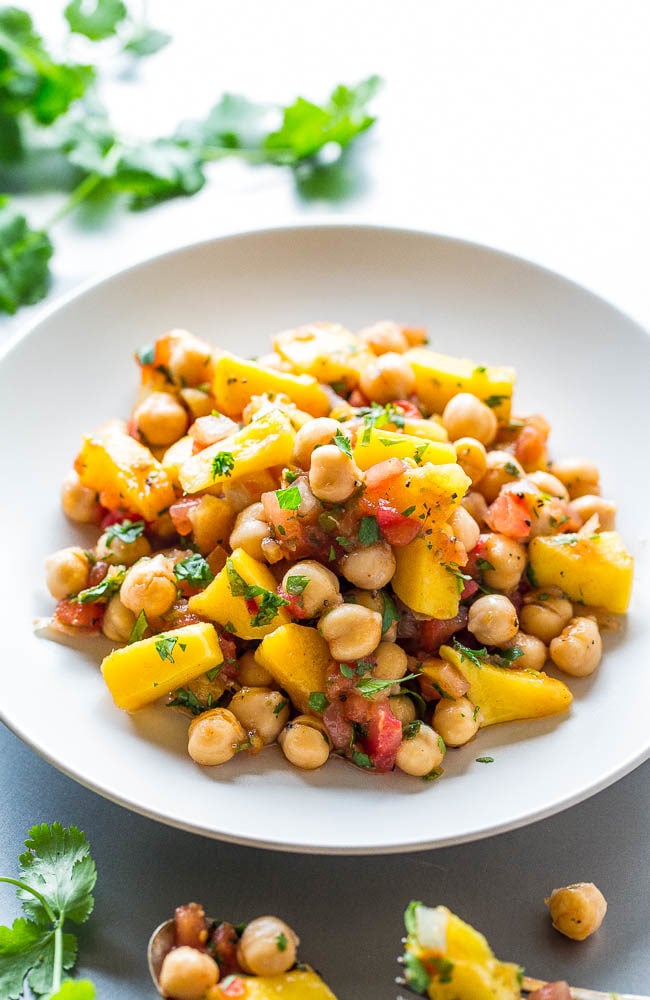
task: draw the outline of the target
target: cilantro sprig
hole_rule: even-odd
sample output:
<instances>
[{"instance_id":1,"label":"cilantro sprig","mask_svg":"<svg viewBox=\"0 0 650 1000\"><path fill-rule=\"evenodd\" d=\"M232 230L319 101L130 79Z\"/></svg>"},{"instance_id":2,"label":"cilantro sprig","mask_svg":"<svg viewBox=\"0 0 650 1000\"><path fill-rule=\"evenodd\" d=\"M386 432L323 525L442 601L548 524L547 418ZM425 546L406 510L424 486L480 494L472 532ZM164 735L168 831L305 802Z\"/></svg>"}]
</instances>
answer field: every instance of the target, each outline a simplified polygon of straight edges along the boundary
<instances>
[{"instance_id":1,"label":"cilantro sprig","mask_svg":"<svg viewBox=\"0 0 650 1000\"><path fill-rule=\"evenodd\" d=\"M231 558L226 561L226 571L230 589L233 596L241 596L247 601L259 600L256 613L251 613L250 623L254 627L261 627L269 624L276 618L280 608L289 604L288 600L273 592L259 586L247 584L243 577L238 573Z\"/></svg>"},{"instance_id":2,"label":"cilantro sprig","mask_svg":"<svg viewBox=\"0 0 650 1000\"><path fill-rule=\"evenodd\" d=\"M88 980L72 980L65 974L73 968L77 955L77 941L74 934L64 932L66 921L81 924L87 920L94 907L93 889L96 881L96 869L86 837L75 825L65 828L58 823L33 826L25 842L26 852L20 855L20 878L0 877L0 882L15 885L24 916L16 918L11 927L0 927L0 995L7 1000L19 1000L27 984L36 997L46 996L52 1000L93 1000L95 989Z\"/></svg>"}]
</instances>

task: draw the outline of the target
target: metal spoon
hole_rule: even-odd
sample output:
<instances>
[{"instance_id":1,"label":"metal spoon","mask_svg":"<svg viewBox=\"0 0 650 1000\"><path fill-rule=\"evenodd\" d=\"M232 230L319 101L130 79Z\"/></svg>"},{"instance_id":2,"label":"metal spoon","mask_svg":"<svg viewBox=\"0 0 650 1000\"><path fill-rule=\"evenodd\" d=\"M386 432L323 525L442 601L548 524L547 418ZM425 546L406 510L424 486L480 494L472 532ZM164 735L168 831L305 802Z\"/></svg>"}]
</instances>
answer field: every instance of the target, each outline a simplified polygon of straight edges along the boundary
<instances>
[{"instance_id":1,"label":"metal spoon","mask_svg":"<svg viewBox=\"0 0 650 1000\"><path fill-rule=\"evenodd\" d=\"M621 993L614 991L603 992L575 987L568 987L572 1000L650 1000L650 996L644 995ZM522 999L530 993L547 985L547 981L545 981L530 977L524 977L522 983ZM396 980L398 984L413 993L409 988L405 980L400 978ZM398 1000L407 1000L403 997L398 997Z\"/></svg>"},{"instance_id":2,"label":"metal spoon","mask_svg":"<svg viewBox=\"0 0 650 1000\"><path fill-rule=\"evenodd\" d=\"M157 992L163 997L159 982L160 973L163 961L168 952L174 947L175 929L174 920L170 919L160 924L153 932L148 943L147 952L148 967Z\"/></svg>"}]
</instances>

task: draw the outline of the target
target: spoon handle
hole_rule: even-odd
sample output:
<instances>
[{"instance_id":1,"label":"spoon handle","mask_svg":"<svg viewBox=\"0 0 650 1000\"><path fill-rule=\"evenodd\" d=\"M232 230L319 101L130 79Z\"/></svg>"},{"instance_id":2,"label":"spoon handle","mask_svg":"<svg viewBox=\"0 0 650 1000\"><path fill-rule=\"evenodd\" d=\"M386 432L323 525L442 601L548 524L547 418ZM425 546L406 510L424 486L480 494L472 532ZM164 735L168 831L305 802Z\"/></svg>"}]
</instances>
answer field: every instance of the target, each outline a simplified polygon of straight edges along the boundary
<instances>
[{"instance_id":1,"label":"spoon handle","mask_svg":"<svg viewBox=\"0 0 650 1000\"><path fill-rule=\"evenodd\" d=\"M569 987L572 1000L650 1000L650 997L636 994L626 994L613 991L604 992L574 987ZM523 990L527 993L542 988L547 982L529 977L524 977L522 985Z\"/></svg>"}]
</instances>

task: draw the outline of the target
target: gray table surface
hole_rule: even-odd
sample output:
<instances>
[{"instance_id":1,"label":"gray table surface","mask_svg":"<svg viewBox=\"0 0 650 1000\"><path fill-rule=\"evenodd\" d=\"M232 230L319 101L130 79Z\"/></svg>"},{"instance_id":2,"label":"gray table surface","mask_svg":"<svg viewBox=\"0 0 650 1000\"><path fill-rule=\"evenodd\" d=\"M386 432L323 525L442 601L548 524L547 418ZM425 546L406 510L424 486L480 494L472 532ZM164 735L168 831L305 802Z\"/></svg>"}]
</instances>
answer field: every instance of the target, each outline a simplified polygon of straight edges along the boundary
<instances>
[{"instance_id":1,"label":"gray table surface","mask_svg":"<svg viewBox=\"0 0 650 1000\"><path fill-rule=\"evenodd\" d=\"M182 901L201 900L211 914L242 920L268 912L278 913L301 933L301 955L321 971L341 1000L395 1000L403 911L410 898L445 904L486 933L498 957L519 961L531 973L598 989L650 993L650 837L650 764L645 764L607 790L550 819L472 844L392 857L323 857L292 855L230 845L166 827L114 805L62 775L0 726L0 874L17 875L17 857L32 824L56 820L81 827L89 838L99 872L94 913L80 931L80 974L93 978L100 997L133 1000L154 996L145 962L146 945L150 931ZM599 933L584 943L571 942L553 931L542 899L555 886L581 880L595 880L609 901L608 913ZM0 890L0 922L10 923L19 912L11 886Z\"/></svg>"}]
</instances>

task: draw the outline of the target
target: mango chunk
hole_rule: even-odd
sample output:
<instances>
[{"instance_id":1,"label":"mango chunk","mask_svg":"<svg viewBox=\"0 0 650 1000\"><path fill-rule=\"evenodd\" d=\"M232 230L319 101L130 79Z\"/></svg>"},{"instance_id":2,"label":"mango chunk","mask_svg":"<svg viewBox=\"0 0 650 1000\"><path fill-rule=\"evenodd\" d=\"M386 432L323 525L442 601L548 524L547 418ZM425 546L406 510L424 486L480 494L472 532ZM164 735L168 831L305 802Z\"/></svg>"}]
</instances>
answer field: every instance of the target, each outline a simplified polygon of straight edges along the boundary
<instances>
[{"instance_id":1,"label":"mango chunk","mask_svg":"<svg viewBox=\"0 0 650 1000\"><path fill-rule=\"evenodd\" d=\"M250 476L273 466L289 464L292 455L295 434L287 416L278 409L264 414L234 434L204 449L183 462L178 471L179 480L185 492L192 494L238 479Z\"/></svg>"},{"instance_id":2,"label":"mango chunk","mask_svg":"<svg viewBox=\"0 0 650 1000\"><path fill-rule=\"evenodd\" d=\"M499 421L508 422L516 374L513 368L478 365L470 359L452 357L419 347L407 351L403 357L410 363L415 375L417 396L429 413L441 413L449 400L455 395L462 392L472 393L492 408Z\"/></svg>"},{"instance_id":3,"label":"mango chunk","mask_svg":"<svg viewBox=\"0 0 650 1000\"><path fill-rule=\"evenodd\" d=\"M356 336L338 323L316 323L278 333L273 339L274 350L289 363L296 374L309 374L322 383L329 383L338 393L342 394L358 385L361 370L373 360L374 355L360 344Z\"/></svg>"},{"instance_id":4,"label":"mango chunk","mask_svg":"<svg viewBox=\"0 0 650 1000\"><path fill-rule=\"evenodd\" d=\"M408 434L434 441L447 442L448 438L447 432L443 425L435 419L419 418L410 418L406 417L403 428L403 432Z\"/></svg>"},{"instance_id":5,"label":"mango chunk","mask_svg":"<svg viewBox=\"0 0 650 1000\"><path fill-rule=\"evenodd\" d=\"M163 467L146 447L117 427L111 427L99 434L87 436L83 439L81 450L75 461L75 468L83 485L97 492L104 507L117 508L140 514L146 521L153 521L175 501L175 492L169 476Z\"/></svg>"},{"instance_id":6,"label":"mango chunk","mask_svg":"<svg viewBox=\"0 0 650 1000\"><path fill-rule=\"evenodd\" d=\"M396 510L420 521L423 530L441 525L446 522L460 503L471 482L458 464L445 464L435 465L425 461L423 465L408 469L398 476L388 480L381 493L381 497Z\"/></svg>"},{"instance_id":7,"label":"mango chunk","mask_svg":"<svg viewBox=\"0 0 650 1000\"><path fill-rule=\"evenodd\" d=\"M313 970L302 968L271 976L237 976L236 982L243 992L237 992L236 996L242 1000L337 1000L334 994L318 975ZM234 995L232 982L227 992L223 992L217 985L214 1000L223 996L224 1000Z\"/></svg>"},{"instance_id":8,"label":"mango chunk","mask_svg":"<svg viewBox=\"0 0 650 1000\"><path fill-rule=\"evenodd\" d=\"M542 587L557 586L573 601L601 607L611 612L623 614L627 611L632 591L634 561L617 532L611 531L584 537L570 534L534 538L529 545L530 570L536 585Z\"/></svg>"},{"instance_id":9,"label":"mango chunk","mask_svg":"<svg viewBox=\"0 0 650 1000\"><path fill-rule=\"evenodd\" d=\"M327 643L315 628L291 623L278 628L264 639L254 654L256 661L270 673L278 685L286 691L292 701L301 712L315 714L314 710L309 704L309 695L313 692L326 693L326 677L331 658Z\"/></svg>"},{"instance_id":10,"label":"mango chunk","mask_svg":"<svg viewBox=\"0 0 650 1000\"><path fill-rule=\"evenodd\" d=\"M328 415L330 408L330 402L327 394L311 375L297 375L273 370L255 362L244 360L229 354L224 354L215 361L213 383L213 392L218 410L233 418L239 417L252 396L267 393L285 394L302 410L308 411L313 417Z\"/></svg>"},{"instance_id":11,"label":"mango chunk","mask_svg":"<svg viewBox=\"0 0 650 1000\"><path fill-rule=\"evenodd\" d=\"M456 462L456 450L452 444L423 438L418 436L387 431L376 427L372 427L358 435L353 454L358 467L365 471L372 466L389 458L412 459L418 464L429 462L433 464L448 464Z\"/></svg>"},{"instance_id":12,"label":"mango chunk","mask_svg":"<svg viewBox=\"0 0 650 1000\"><path fill-rule=\"evenodd\" d=\"M406 951L418 959L424 970L431 971L427 992L430 1000L520 1000L520 970L517 964L497 960L484 936L443 906L432 908L412 903L407 912L407 927L409 931L406 943Z\"/></svg>"},{"instance_id":13,"label":"mango chunk","mask_svg":"<svg viewBox=\"0 0 650 1000\"><path fill-rule=\"evenodd\" d=\"M189 610L196 614L216 621L228 631L245 639L261 639L290 620L285 608L280 604L276 592L276 582L268 566L254 559L242 549L235 549L223 568L205 590L191 597L189 601ZM248 595L248 588L261 588L264 593Z\"/></svg>"},{"instance_id":14,"label":"mango chunk","mask_svg":"<svg viewBox=\"0 0 650 1000\"><path fill-rule=\"evenodd\" d=\"M572 694L564 683L541 672L497 666L481 661L479 666L455 648L443 644L438 652L441 657L454 665L470 684L468 695L470 700L479 710L478 719L481 727L503 722L548 716L566 711L572 700Z\"/></svg>"},{"instance_id":15,"label":"mango chunk","mask_svg":"<svg viewBox=\"0 0 650 1000\"><path fill-rule=\"evenodd\" d=\"M101 666L102 674L116 705L128 711L135 711L220 665L223 661L223 655L214 626L208 623L200 622L147 638L115 650L105 657Z\"/></svg>"},{"instance_id":16,"label":"mango chunk","mask_svg":"<svg viewBox=\"0 0 650 1000\"><path fill-rule=\"evenodd\" d=\"M457 556L456 548L444 531L433 531L430 535L417 537L407 545L393 550L397 565L391 584L396 595L412 610L430 617L444 620L453 618L458 612L460 597L464 584L455 560Z\"/></svg>"}]
</instances>

